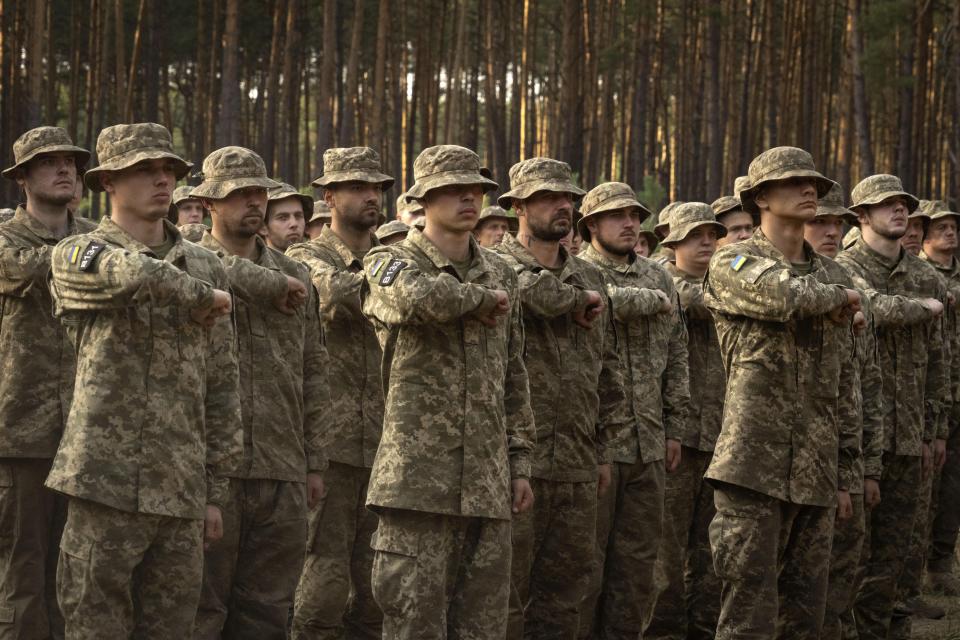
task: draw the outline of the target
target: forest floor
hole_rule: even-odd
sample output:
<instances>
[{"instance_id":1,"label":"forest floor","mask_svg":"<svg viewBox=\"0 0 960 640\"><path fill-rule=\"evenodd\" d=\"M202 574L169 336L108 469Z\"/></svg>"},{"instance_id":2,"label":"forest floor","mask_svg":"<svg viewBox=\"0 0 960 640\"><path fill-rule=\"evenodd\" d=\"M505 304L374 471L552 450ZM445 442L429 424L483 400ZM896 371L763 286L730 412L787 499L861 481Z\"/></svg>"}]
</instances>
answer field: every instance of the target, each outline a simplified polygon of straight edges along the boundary
<instances>
[{"instance_id":1,"label":"forest floor","mask_svg":"<svg viewBox=\"0 0 960 640\"><path fill-rule=\"evenodd\" d=\"M912 626L912 640L960 640L960 598L925 595L924 598L929 602L934 603L946 609L947 614L942 620L925 620L914 618Z\"/></svg>"}]
</instances>

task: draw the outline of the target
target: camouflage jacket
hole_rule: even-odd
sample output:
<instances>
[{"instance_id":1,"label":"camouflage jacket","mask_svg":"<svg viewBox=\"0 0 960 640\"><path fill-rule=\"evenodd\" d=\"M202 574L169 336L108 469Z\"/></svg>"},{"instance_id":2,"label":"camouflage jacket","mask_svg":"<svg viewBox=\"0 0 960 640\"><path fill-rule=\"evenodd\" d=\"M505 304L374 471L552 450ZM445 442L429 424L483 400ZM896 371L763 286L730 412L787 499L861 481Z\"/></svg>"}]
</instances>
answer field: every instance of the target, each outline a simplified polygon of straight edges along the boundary
<instances>
[{"instance_id":1,"label":"camouflage jacket","mask_svg":"<svg viewBox=\"0 0 960 640\"><path fill-rule=\"evenodd\" d=\"M605 292L601 269L570 255L561 247L562 269L558 275L542 267L530 252L508 233L496 249L518 274L525 340L524 358L530 380L531 400L536 428L533 476L549 480L575 482L596 481L598 464L611 462L613 451L606 448L627 429L626 400L609 300L603 313L588 330L574 323L570 311L583 306L587 290Z\"/></svg>"},{"instance_id":2,"label":"camouflage jacket","mask_svg":"<svg viewBox=\"0 0 960 640\"><path fill-rule=\"evenodd\" d=\"M850 281L836 263L804 246L811 270L803 276L758 229L750 239L720 249L713 257L704 284L704 303L713 312L727 378L723 425L706 478L742 486L790 503L824 506L835 505L837 489L849 489L859 470L861 424L849 418L855 411L849 395L838 391L855 386L849 326L836 325L825 314L846 301L845 283Z\"/></svg>"},{"instance_id":3,"label":"camouflage jacket","mask_svg":"<svg viewBox=\"0 0 960 640\"><path fill-rule=\"evenodd\" d=\"M328 361L319 316L317 296L305 266L270 248L258 237L259 258L255 262L230 254L210 232L205 232L199 244L217 255L223 261L234 296L244 454L238 465L224 471L229 477L304 482L306 472L322 472L328 467L325 452L326 424L331 414L329 391L327 387ZM301 280L307 288L307 301L290 316L274 308L272 300L287 293L287 275Z\"/></svg>"},{"instance_id":4,"label":"camouflage jacket","mask_svg":"<svg viewBox=\"0 0 960 640\"><path fill-rule=\"evenodd\" d=\"M883 380L879 358L876 326L870 299L864 295L862 299L862 310L867 321L867 326L862 332L851 334L855 358L853 385L851 389L841 389L841 393L850 393L853 404L850 408L850 419L861 426L861 459L855 467L848 486L851 493L863 494L863 477L879 481L882 470L882 462L885 409L886 400L883 393ZM847 286L855 288L852 282Z\"/></svg>"},{"instance_id":5,"label":"camouflage jacket","mask_svg":"<svg viewBox=\"0 0 960 640\"><path fill-rule=\"evenodd\" d=\"M175 243L163 261L107 218L103 219L96 230L60 241L51 255L54 310L66 325L77 354L76 382L73 400L63 437L46 484L52 489L126 511L196 519L204 516L206 504L222 504L230 487L223 472L234 467L242 455L241 422L235 334L231 319L220 319L209 331L191 321L190 310L212 303L213 288L228 289L227 275L219 259L207 250L182 239L175 226L164 221L166 233L174 235Z\"/></svg>"},{"instance_id":6,"label":"camouflage jacket","mask_svg":"<svg viewBox=\"0 0 960 640\"><path fill-rule=\"evenodd\" d=\"M673 281L665 268L643 257L636 257L629 265L611 262L589 245L580 253L580 258L600 268L606 291L611 302L618 347L620 369L625 388L628 414L628 426L610 446L613 461L631 464L639 458L646 463L665 459L665 438L672 438L687 444L691 440L687 423L690 398L687 356L688 352L688 336L678 305L672 314L659 313L662 302L653 290L660 290L672 300L678 300Z\"/></svg>"},{"instance_id":7,"label":"camouflage jacket","mask_svg":"<svg viewBox=\"0 0 960 640\"><path fill-rule=\"evenodd\" d=\"M363 315L360 306L360 294L364 279L362 263L329 227L325 225L319 238L289 247L287 255L306 264L319 294L321 317L330 357L330 371L328 379L333 407L327 419L329 434L328 454L331 460L357 467L371 467L380 441L384 409L383 390L380 379L381 349L372 325Z\"/></svg>"},{"instance_id":8,"label":"camouflage jacket","mask_svg":"<svg viewBox=\"0 0 960 640\"><path fill-rule=\"evenodd\" d=\"M367 503L374 507L390 507L444 514L510 519L511 477L529 477L535 426L529 403L529 385L523 359L523 340L517 279L512 270L494 253L481 249L471 238L471 264L463 281L454 267L418 229L411 229L406 239L397 244L373 248L365 258L366 285L361 296L363 311L373 323L383 350L383 383L386 400L383 433L371 473ZM510 315L499 320L496 328L489 328L470 316L479 309L492 309L496 302L492 289L506 290L512 304Z\"/></svg>"},{"instance_id":9,"label":"camouflage jacket","mask_svg":"<svg viewBox=\"0 0 960 640\"><path fill-rule=\"evenodd\" d=\"M901 258L892 263L869 247L862 238L838 256L838 261L852 277L856 287L863 290L871 301L877 330L878 350L885 397L884 450L901 455L920 456L922 442L928 442L936 436L946 438L947 411L949 407L949 364L943 337L943 318L932 320L926 311L916 312L917 303L905 301L909 298L933 297L946 302L946 290L939 276L929 264L901 249Z\"/></svg>"},{"instance_id":10,"label":"camouflage jacket","mask_svg":"<svg viewBox=\"0 0 960 640\"><path fill-rule=\"evenodd\" d=\"M713 316L704 304L703 295L703 280L681 270L672 263L664 266L672 276L684 315L688 336L688 361L690 396L689 413L687 419L688 426L683 433L682 445L706 452L714 451L721 427L726 383L726 378Z\"/></svg>"},{"instance_id":11,"label":"camouflage jacket","mask_svg":"<svg viewBox=\"0 0 960 640\"><path fill-rule=\"evenodd\" d=\"M74 383L75 357L63 326L51 313L52 304L47 280L50 272L50 259L53 248L59 241L48 228L19 207L13 219L0 226L0 457L52 458L56 452L70 406ZM69 215L68 236L95 229L95 223Z\"/></svg>"},{"instance_id":12,"label":"camouflage jacket","mask_svg":"<svg viewBox=\"0 0 960 640\"><path fill-rule=\"evenodd\" d=\"M928 258L922 251L920 257L931 265L943 279L943 283L947 291L953 295L955 304L945 304L943 326L945 334L944 344L948 351L950 378L950 407L947 420L947 430L951 432L960 424L960 325L958 321L957 305L960 304L960 261L955 256L949 266L944 266ZM943 437L942 428L937 437Z\"/></svg>"}]
</instances>

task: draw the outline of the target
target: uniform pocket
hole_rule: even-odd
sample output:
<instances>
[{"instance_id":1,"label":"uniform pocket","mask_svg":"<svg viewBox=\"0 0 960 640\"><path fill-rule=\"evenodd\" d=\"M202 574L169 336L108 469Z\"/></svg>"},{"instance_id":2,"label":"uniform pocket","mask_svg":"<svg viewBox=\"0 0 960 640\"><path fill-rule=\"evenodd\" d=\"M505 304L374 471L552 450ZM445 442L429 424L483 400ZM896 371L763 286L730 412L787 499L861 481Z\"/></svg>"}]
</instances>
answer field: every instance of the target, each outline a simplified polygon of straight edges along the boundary
<instances>
[{"instance_id":1,"label":"uniform pocket","mask_svg":"<svg viewBox=\"0 0 960 640\"><path fill-rule=\"evenodd\" d=\"M418 572L419 533L407 527L397 526L384 521L389 520L389 516L382 516L377 531L372 535L371 545L375 553L372 570L372 592L375 600L385 615L395 618L404 618L411 614L415 607Z\"/></svg>"},{"instance_id":2,"label":"uniform pocket","mask_svg":"<svg viewBox=\"0 0 960 640\"><path fill-rule=\"evenodd\" d=\"M734 582L741 582L759 576L758 567L762 566L765 549L764 545L768 544L764 539L763 520L770 515L770 509L774 499L758 494L756 500L751 504L739 498L732 500L716 494L718 510L709 527L709 535L716 575L723 580ZM777 555L774 548L773 556Z\"/></svg>"}]
</instances>

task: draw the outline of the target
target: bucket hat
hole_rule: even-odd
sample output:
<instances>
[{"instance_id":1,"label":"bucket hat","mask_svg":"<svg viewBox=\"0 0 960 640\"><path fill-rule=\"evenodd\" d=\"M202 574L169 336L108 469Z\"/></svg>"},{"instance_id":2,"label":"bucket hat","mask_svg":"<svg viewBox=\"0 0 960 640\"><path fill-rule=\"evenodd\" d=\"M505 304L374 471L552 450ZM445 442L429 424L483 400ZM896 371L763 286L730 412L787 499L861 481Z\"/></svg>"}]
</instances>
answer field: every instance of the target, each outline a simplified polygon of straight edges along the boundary
<instances>
[{"instance_id":1,"label":"bucket hat","mask_svg":"<svg viewBox=\"0 0 960 640\"><path fill-rule=\"evenodd\" d=\"M580 234L586 241L590 241L590 234L586 224L586 219L601 213L632 208L638 209L641 223L653 214L637 200L635 192L629 185L621 182L607 182L598 185L586 193L578 209L582 217L577 223L577 227Z\"/></svg>"},{"instance_id":2,"label":"bucket hat","mask_svg":"<svg viewBox=\"0 0 960 640\"><path fill-rule=\"evenodd\" d=\"M172 138L166 127L155 123L137 123L110 126L100 132L97 142L97 157L100 164L84 173L84 182L90 190L100 192L104 191L99 177L103 172L119 171L130 167L144 160L169 159L175 162L175 175L177 180L182 179L193 165L176 154L173 149Z\"/></svg>"},{"instance_id":3,"label":"bucket hat","mask_svg":"<svg viewBox=\"0 0 960 640\"><path fill-rule=\"evenodd\" d=\"M375 234L378 240L383 241L388 238L401 234L406 235L410 228L410 227L401 221L397 220L393 220L377 228Z\"/></svg>"},{"instance_id":4,"label":"bucket hat","mask_svg":"<svg viewBox=\"0 0 960 640\"><path fill-rule=\"evenodd\" d=\"M414 173L415 183L406 193L407 202L422 199L431 190L450 185L480 185L485 192L497 189L497 183L482 174L479 158L476 153L464 147L456 145L437 145L423 150L414 162Z\"/></svg>"},{"instance_id":5,"label":"bucket hat","mask_svg":"<svg viewBox=\"0 0 960 640\"><path fill-rule=\"evenodd\" d=\"M74 155L78 172L79 174L88 161L91 155L89 151L75 145L67 132L60 127L48 126L43 126L26 131L13 143L14 164L2 171L2 177L14 180L16 172L32 159L41 154L54 153L70 153Z\"/></svg>"},{"instance_id":6,"label":"bucket hat","mask_svg":"<svg viewBox=\"0 0 960 640\"><path fill-rule=\"evenodd\" d=\"M861 180L853 189L851 193L851 209L855 210L861 207L876 205L890 198L898 196L902 197L908 202L908 210L911 214L919 208L920 200L905 191L899 178L888 174L876 174Z\"/></svg>"},{"instance_id":7,"label":"bucket hat","mask_svg":"<svg viewBox=\"0 0 960 640\"><path fill-rule=\"evenodd\" d=\"M841 218L849 224L853 225L857 224L857 215L852 211L844 206L844 201L843 190L839 184L834 184L828 193L819 200L816 213L816 217L829 216L836 216Z\"/></svg>"},{"instance_id":8,"label":"bucket hat","mask_svg":"<svg viewBox=\"0 0 960 640\"><path fill-rule=\"evenodd\" d=\"M309 195L303 194L296 190L292 185L282 182L278 182L278 186L268 190L268 202L276 202L288 198L297 198L300 202L305 216L312 214L314 207L314 201Z\"/></svg>"},{"instance_id":9,"label":"bucket hat","mask_svg":"<svg viewBox=\"0 0 960 640\"><path fill-rule=\"evenodd\" d=\"M394 179L381 171L381 160L379 154L369 147L345 147L327 149L323 156L323 174L310 184L314 187L328 187L334 184L352 181L380 184L383 190L389 189L394 184Z\"/></svg>"},{"instance_id":10,"label":"bucket hat","mask_svg":"<svg viewBox=\"0 0 960 640\"><path fill-rule=\"evenodd\" d=\"M281 184L268 177L265 165L261 157L252 150L237 146L228 146L211 152L203 161L203 182L192 190L192 197L219 200L228 197L233 191L251 187L270 189L278 188Z\"/></svg>"},{"instance_id":11,"label":"bucket hat","mask_svg":"<svg viewBox=\"0 0 960 640\"><path fill-rule=\"evenodd\" d=\"M662 241L662 245L669 246L682 242L693 231L698 228L708 226L714 228L717 232L717 237L721 238L727 235L726 227L717 221L710 205L702 202L687 202L676 207L671 217L670 232Z\"/></svg>"},{"instance_id":12,"label":"bucket hat","mask_svg":"<svg viewBox=\"0 0 960 640\"><path fill-rule=\"evenodd\" d=\"M750 163L747 175L749 182L738 194L745 211L756 215L759 210L754 200L755 196L766 183L800 177L813 179L816 184L818 198L824 197L835 183L816 171L812 156L806 151L797 147L781 146L764 151Z\"/></svg>"},{"instance_id":13,"label":"bucket hat","mask_svg":"<svg viewBox=\"0 0 960 640\"><path fill-rule=\"evenodd\" d=\"M535 157L514 164L509 170L510 190L498 198L498 204L505 209L511 208L513 200L525 200L537 192L544 191L563 193L571 193L576 200L584 196L585 192L573 183L571 168L567 163L549 158Z\"/></svg>"}]
</instances>

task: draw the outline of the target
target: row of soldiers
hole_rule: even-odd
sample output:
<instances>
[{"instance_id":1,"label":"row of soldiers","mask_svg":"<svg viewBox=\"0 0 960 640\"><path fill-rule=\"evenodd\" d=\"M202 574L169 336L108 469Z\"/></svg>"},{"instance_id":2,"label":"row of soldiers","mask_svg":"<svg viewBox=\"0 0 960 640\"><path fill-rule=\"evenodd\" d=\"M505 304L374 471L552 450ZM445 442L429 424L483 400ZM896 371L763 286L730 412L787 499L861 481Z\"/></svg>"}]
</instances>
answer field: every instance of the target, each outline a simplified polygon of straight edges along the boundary
<instances>
[{"instance_id":1,"label":"row of soldiers","mask_svg":"<svg viewBox=\"0 0 960 640\"><path fill-rule=\"evenodd\" d=\"M732 195L712 203L674 203L662 211L654 235L641 231L649 212L626 183L608 182L583 192L563 161L536 157L515 164L497 208L483 208L484 195L499 188L474 152L452 144L425 148L414 164L415 182L398 203L408 229L382 222L383 193L393 185L374 150L362 147L328 149L321 177L322 204L269 177L262 159L250 149L225 146L204 159L200 185L173 190L191 169L160 124L109 126L97 138L98 166L83 171L91 155L55 126L29 130L14 143L14 164L2 174L22 187L26 201L0 229L0 590L0 637L137 638L681 638L907 638L925 565L932 585L956 595L952 563L957 527L960 342L954 307L960 275L955 258L958 216L936 201L922 204L891 175L870 176L853 189L848 209L839 186L818 173L807 151L781 146L758 155ZM109 197L111 214L96 225L70 212L78 180ZM910 228L919 229L919 256L901 246ZM843 225L860 232L840 254Z\"/></svg>"}]
</instances>

